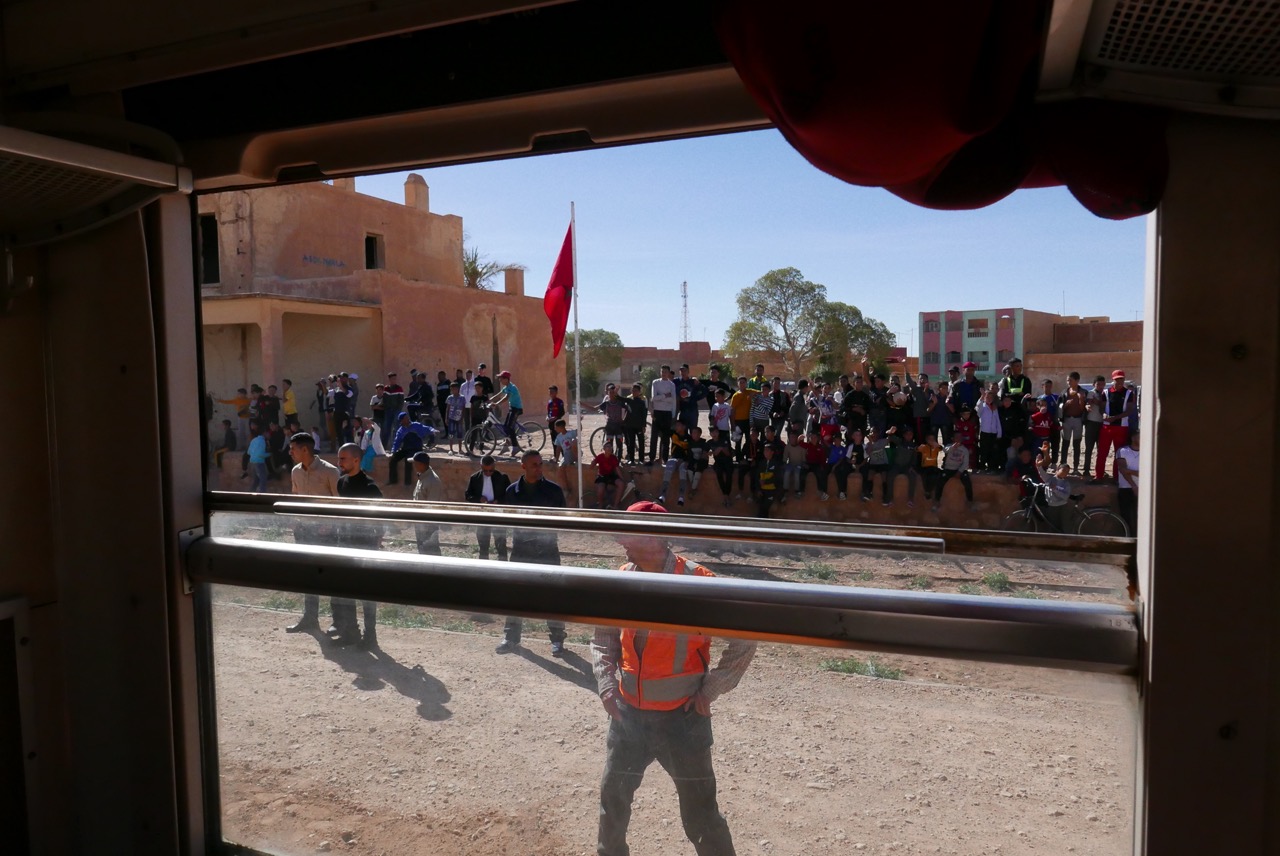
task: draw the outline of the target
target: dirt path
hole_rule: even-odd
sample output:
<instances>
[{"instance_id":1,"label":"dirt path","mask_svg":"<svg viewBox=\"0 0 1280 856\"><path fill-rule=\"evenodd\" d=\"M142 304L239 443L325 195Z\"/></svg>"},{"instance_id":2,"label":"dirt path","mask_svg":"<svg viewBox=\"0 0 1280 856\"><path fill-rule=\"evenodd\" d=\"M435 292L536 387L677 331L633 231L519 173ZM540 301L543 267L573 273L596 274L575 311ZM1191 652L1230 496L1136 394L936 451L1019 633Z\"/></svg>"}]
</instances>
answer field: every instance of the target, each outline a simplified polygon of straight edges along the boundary
<instances>
[{"instance_id":1,"label":"dirt path","mask_svg":"<svg viewBox=\"0 0 1280 856\"><path fill-rule=\"evenodd\" d=\"M337 648L312 636L282 633L294 615L254 606L243 590L218 588L214 606L218 722L226 836L231 840L278 853L429 854L433 856L586 856L594 852L596 803L607 718L594 696L586 644L573 640L566 661L550 659L545 636L527 631L522 655L499 657L492 652L500 624L452 619L467 632L380 626L381 653ZM724 808L740 854L891 853L1045 853L1128 854L1130 847L1134 702L1131 682L1076 673L899 657L881 658L904 671L904 680L881 680L822 671L820 662L846 653L766 644L740 687L715 705L715 760ZM655 765L637 795L630 845L635 856L690 856L670 779ZM570 627L570 640L584 639L586 628Z\"/></svg>"}]
</instances>

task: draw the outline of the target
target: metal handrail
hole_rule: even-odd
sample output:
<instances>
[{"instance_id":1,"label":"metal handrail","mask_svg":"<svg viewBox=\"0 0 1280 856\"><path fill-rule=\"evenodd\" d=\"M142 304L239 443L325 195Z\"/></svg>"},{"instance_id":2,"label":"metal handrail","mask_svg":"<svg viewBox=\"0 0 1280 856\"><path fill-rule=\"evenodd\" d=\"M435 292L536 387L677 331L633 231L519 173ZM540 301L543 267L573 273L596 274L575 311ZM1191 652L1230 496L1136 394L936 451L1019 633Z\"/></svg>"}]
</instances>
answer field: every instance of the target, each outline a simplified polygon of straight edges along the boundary
<instances>
[{"instance_id":1,"label":"metal handrail","mask_svg":"<svg viewBox=\"0 0 1280 856\"><path fill-rule=\"evenodd\" d=\"M752 542L784 542L804 546L837 546L856 549L880 550L1103 564L1131 571L1135 558L1134 539L1042 533L1015 533L990 530L750 518L697 515L629 515L619 512L378 499L373 500L210 491L206 496L208 510L213 512L270 513L297 515L330 515L392 521L588 531L605 534L649 533Z\"/></svg>"},{"instance_id":2,"label":"metal handrail","mask_svg":"<svg viewBox=\"0 0 1280 856\"><path fill-rule=\"evenodd\" d=\"M1139 630L1133 612L1115 605L1041 601L759 581L638 573L256 541L209 536L192 543L186 557L188 574L195 582L314 593L423 606L567 620L595 625L638 626L861 650L1083 669L1123 674L1136 672Z\"/></svg>"}]
</instances>

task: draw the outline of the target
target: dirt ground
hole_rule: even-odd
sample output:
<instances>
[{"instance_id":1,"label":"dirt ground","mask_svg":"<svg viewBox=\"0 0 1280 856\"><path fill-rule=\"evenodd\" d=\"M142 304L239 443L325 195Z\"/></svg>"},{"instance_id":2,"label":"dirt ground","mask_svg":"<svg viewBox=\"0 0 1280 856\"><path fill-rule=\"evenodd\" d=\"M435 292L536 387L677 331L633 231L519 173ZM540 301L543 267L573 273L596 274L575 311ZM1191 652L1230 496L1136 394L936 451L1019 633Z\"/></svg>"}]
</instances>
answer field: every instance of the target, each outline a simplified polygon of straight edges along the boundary
<instances>
[{"instance_id":1,"label":"dirt ground","mask_svg":"<svg viewBox=\"0 0 1280 856\"><path fill-rule=\"evenodd\" d=\"M608 720L593 691L587 626L569 626L569 657L552 659L541 623L527 622L524 647L517 655L495 656L501 618L382 605L377 652L339 648L315 635L282 632L297 616L298 596L219 586L213 591L218 718L225 837L273 853L590 856L594 851L597 797ZM858 655L853 652L763 644L740 687L714 704L715 756L721 799L739 854L898 853L1129 854L1131 847L1135 696L1132 680L1064 671L895 656L877 657L878 666L901 670L900 679L869 678L822 669L824 661ZM734 576L1122 603L1122 577L1106 568L997 563L986 560L834 553L813 557L715 551L718 573ZM634 856L690 855L670 778L655 764L637 795L630 843ZM598 564L603 542L563 541L567 564ZM468 540L445 533L445 554L472 555ZM239 536L287 539L287 534L244 526ZM406 540L389 538L385 549L410 549Z\"/></svg>"}]
</instances>

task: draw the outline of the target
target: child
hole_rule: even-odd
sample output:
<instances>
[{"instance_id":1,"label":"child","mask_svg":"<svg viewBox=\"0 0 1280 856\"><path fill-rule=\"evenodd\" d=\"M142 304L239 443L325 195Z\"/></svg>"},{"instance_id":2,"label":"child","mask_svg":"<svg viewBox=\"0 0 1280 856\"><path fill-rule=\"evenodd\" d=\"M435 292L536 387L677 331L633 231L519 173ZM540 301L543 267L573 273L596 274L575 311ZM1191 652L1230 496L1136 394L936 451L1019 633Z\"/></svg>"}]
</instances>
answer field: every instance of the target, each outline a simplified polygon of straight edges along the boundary
<instances>
[{"instance_id":1,"label":"child","mask_svg":"<svg viewBox=\"0 0 1280 856\"><path fill-rule=\"evenodd\" d=\"M804 440L798 443L805 451L805 470L801 473L797 497L803 497L806 474L813 473L815 480L815 485L819 492L819 501L826 501L829 497L827 493L828 481L828 472L826 464L827 456L827 451L821 441L819 433L815 430L809 433Z\"/></svg>"},{"instance_id":2,"label":"child","mask_svg":"<svg viewBox=\"0 0 1280 856\"><path fill-rule=\"evenodd\" d=\"M1030 422L1031 432L1034 438L1034 445L1041 446L1047 441L1051 441L1051 436L1054 420L1050 410L1050 402L1047 396L1041 396L1036 403L1036 410L1030 415Z\"/></svg>"},{"instance_id":3,"label":"child","mask_svg":"<svg viewBox=\"0 0 1280 856\"><path fill-rule=\"evenodd\" d=\"M639 383L633 383L630 396L623 399L626 410L624 422L624 433L627 463L634 464L644 461L645 432L648 415L648 402L643 393L643 386Z\"/></svg>"},{"instance_id":4,"label":"child","mask_svg":"<svg viewBox=\"0 0 1280 856\"><path fill-rule=\"evenodd\" d=\"M577 463L577 430L568 430L566 420L562 418L555 421L553 425L554 434L553 445L558 451L557 456L565 469Z\"/></svg>"},{"instance_id":5,"label":"child","mask_svg":"<svg viewBox=\"0 0 1280 856\"><path fill-rule=\"evenodd\" d=\"M725 432L714 424L710 431L710 437L707 442L707 452L712 464L716 479L723 496L723 506L728 507L731 501L730 496L732 489L733 452L732 445Z\"/></svg>"},{"instance_id":6,"label":"child","mask_svg":"<svg viewBox=\"0 0 1280 856\"><path fill-rule=\"evenodd\" d=\"M449 393L445 400L445 414L446 432L451 452L455 450L455 444L460 452L463 435L463 419L468 406L466 399L460 393L460 385L456 382L450 384Z\"/></svg>"},{"instance_id":7,"label":"child","mask_svg":"<svg viewBox=\"0 0 1280 856\"><path fill-rule=\"evenodd\" d=\"M372 475L374 471L374 463L376 459L385 456L385 449L381 441L380 430L373 420L367 417L361 417L362 428L359 443L362 450L361 469L366 473Z\"/></svg>"},{"instance_id":8,"label":"child","mask_svg":"<svg viewBox=\"0 0 1280 856\"><path fill-rule=\"evenodd\" d=\"M673 479L677 482L679 494L677 500L677 505L684 506L684 487L688 477L686 473L689 454L689 435L684 422L678 419L674 422L670 442L670 456L664 466L663 480L657 502L665 504L665 496Z\"/></svg>"},{"instance_id":9,"label":"child","mask_svg":"<svg viewBox=\"0 0 1280 856\"><path fill-rule=\"evenodd\" d=\"M936 404L930 411L930 428L932 433L936 435L941 433L943 443L950 443L953 436L954 416L953 403L949 401L949 383L945 381L940 381L937 386Z\"/></svg>"},{"instance_id":10,"label":"child","mask_svg":"<svg viewBox=\"0 0 1280 856\"><path fill-rule=\"evenodd\" d=\"M624 425L627 413L627 408L614 383L609 383L606 387L605 398L598 407L599 411L605 414L606 418L605 431L605 445L613 449L616 455L620 458L623 452L623 438L625 431Z\"/></svg>"},{"instance_id":11,"label":"child","mask_svg":"<svg viewBox=\"0 0 1280 856\"><path fill-rule=\"evenodd\" d=\"M761 459L756 465L754 473L754 479L757 498L757 508L758 516L767 518L771 507L780 492L782 473L772 445L765 444L762 448Z\"/></svg>"},{"instance_id":12,"label":"child","mask_svg":"<svg viewBox=\"0 0 1280 856\"><path fill-rule=\"evenodd\" d=\"M606 444L601 453L595 456L591 463L597 470L597 476L595 480L598 508L614 508L617 497L618 472L621 461L614 451L612 444ZM613 496L610 502L606 505L605 498L607 492L612 492Z\"/></svg>"},{"instance_id":13,"label":"child","mask_svg":"<svg viewBox=\"0 0 1280 856\"><path fill-rule=\"evenodd\" d=\"M783 471L783 484L781 501L785 502L787 491L794 491L796 498L803 497L802 487L806 460L806 448L799 433L793 431L789 436L788 442L785 448Z\"/></svg>"},{"instance_id":14,"label":"child","mask_svg":"<svg viewBox=\"0 0 1280 856\"><path fill-rule=\"evenodd\" d=\"M880 474L882 485L882 504L886 506L890 505L888 480L887 475L889 466L888 449L889 441L887 436L881 436L876 428L872 427L868 432L864 448L867 463L863 473L861 498L863 502L871 502L873 490L872 479L875 474ZM896 428L888 428L889 436L896 434Z\"/></svg>"},{"instance_id":15,"label":"child","mask_svg":"<svg viewBox=\"0 0 1280 856\"><path fill-rule=\"evenodd\" d=\"M935 513L939 510L943 488L950 479L957 477L961 480L966 496L967 508L971 510L973 505L972 483L968 473L971 460L969 448L962 443L957 432L953 442L944 448L942 475L938 485L935 501L932 509Z\"/></svg>"},{"instance_id":16,"label":"child","mask_svg":"<svg viewBox=\"0 0 1280 856\"><path fill-rule=\"evenodd\" d=\"M1046 503L1043 510L1049 522L1061 532L1066 532L1067 514L1067 505L1070 500L1071 486L1068 480L1070 469L1064 459L1054 472L1048 471L1051 443L1046 443L1041 446L1042 453L1036 462L1037 473L1048 489L1044 494Z\"/></svg>"},{"instance_id":17,"label":"child","mask_svg":"<svg viewBox=\"0 0 1280 856\"><path fill-rule=\"evenodd\" d=\"M735 445L735 452L741 455L744 440L750 432L750 418L753 392L747 388L747 379L744 375L737 379L738 390L734 392L730 401L731 414L733 426L733 438Z\"/></svg>"},{"instance_id":18,"label":"child","mask_svg":"<svg viewBox=\"0 0 1280 856\"><path fill-rule=\"evenodd\" d=\"M726 401L726 392L722 389L715 389L715 400L710 409L710 420L713 427L717 428L727 437L732 429L732 409Z\"/></svg>"},{"instance_id":19,"label":"child","mask_svg":"<svg viewBox=\"0 0 1280 856\"><path fill-rule=\"evenodd\" d=\"M979 447L978 470L988 472L998 472L1003 469L1004 463L1000 448L1000 440L1003 435L999 403L995 391L988 391L984 396L983 401L979 406Z\"/></svg>"},{"instance_id":20,"label":"child","mask_svg":"<svg viewBox=\"0 0 1280 856\"><path fill-rule=\"evenodd\" d=\"M967 404L961 405L959 415L954 427L954 441L962 443L968 450L971 462L976 462L979 426L971 408Z\"/></svg>"},{"instance_id":21,"label":"child","mask_svg":"<svg viewBox=\"0 0 1280 856\"><path fill-rule=\"evenodd\" d=\"M833 469L839 498L847 500L848 480L849 476L857 472L867 479L867 468L864 445L864 436L861 429L854 429L848 432L848 437L844 450L844 456Z\"/></svg>"},{"instance_id":22,"label":"child","mask_svg":"<svg viewBox=\"0 0 1280 856\"><path fill-rule=\"evenodd\" d=\"M708 468L708 461L707 454L708 444L702 437L701 429L697 426L693 426L689 431L688 454L688 462L684 475L689 479L689 488L688 492L691 498L696 493L702 474Z\"/></svg>"},{"instance_id":23,"label":"child","mask_svg":"<svg viewBox=\"0 0 1280 856\"><path fill-rule=\"evenodd\" d=\"M941 473L940 463L942 450L936 434L926 435L925 442L917 447L920 475L923 482L925 498L940 501Z\"/></svg>"},{"instance_id":24,"label":"child","mask_svg":"<svg viewBox=\"0 0 1280 856\"><path fill-rule=\"evenodd\" d=\"M908 482L908 507L913 509L918 476L915 465L918 458L917 445L914 439L914 429L909 425L905 425L900 432L889 437L890 449L890 465L886 478L888 502L892 504L894 492L894 483L898 475L906 475Z\"/></svg>"},{"instance_id":25,"label":"child","mask_svg":"<svg viewBox=\"0 0 1280 856\"><path fill-rule=\"evenodd\" d=\"M556 434L555 425L556 421L563 418L566 414L565 402L558 395L558 389L557 385L551 385L548 390L549 397L546 403L546 417L548 430L553 438ZM560 449L553 446L553 460L558 462L560 458ZM451 394L456 395L459 388L459 383L451 383L450 388Z\"/></svg>"}]
</instances>

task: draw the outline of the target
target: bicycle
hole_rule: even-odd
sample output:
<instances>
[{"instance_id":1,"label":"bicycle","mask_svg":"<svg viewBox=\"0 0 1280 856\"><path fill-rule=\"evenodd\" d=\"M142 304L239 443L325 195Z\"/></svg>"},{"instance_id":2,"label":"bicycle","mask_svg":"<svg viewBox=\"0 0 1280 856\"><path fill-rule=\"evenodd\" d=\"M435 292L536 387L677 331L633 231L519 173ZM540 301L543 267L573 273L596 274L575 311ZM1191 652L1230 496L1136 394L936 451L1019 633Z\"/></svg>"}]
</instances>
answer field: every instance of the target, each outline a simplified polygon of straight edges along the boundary
<instances>
[{"instance_id":1,"label":"bicycle","mask_svg":"<svg viewBox=\"0 0 1280 856\"><path fill-rule=\"evenodd\" d=\"M595 429L589 436L588 447L593 458L602 452L605 446L605 437L606 439L605 427L602 426ZM624 434L619 434L614 438L615 446L615 452L620 459L624 450Z\"/></svg>"},{"instance_id":2,"label":"bicycle","mask_svg":"<svg viewBox=\"0 0 1280 856\"><path fill-rule=\"evenodd\" d=\"M1100 506L1081 507L1080 503L1085 497L1081 494L1074 494L1069 497L1073 504L1070 508L1072 515L1066 528L1070 530L1075 523L1075 534L1096 537L1130 537L1129 529L1124 519L1108 508ZM1022 507L1008 516L1004 521L1003 529L1007 531L1026 532L1044 531L1068 534L1048 519L1044 512L1044 504L1040 501L1042 494L1047 495L1048 485L1024 477L1023 481L1030 491L1021 501Z\"/></svg>"},{"instance_id":3,"label":"bicycle","mask_svg":"<svg viewBox=\"0 0 1280 856\"><path fill-rule=\"evenodd\" d=\"M462 440L468 455L475 455L477 451L482 455L492 454L505 445L510 445L506 429L501 419L487 406L481 406L481 410L485 415L484 420L467 431ZM533 419L516 423L516 440L523 449L541 453L546 446L546 427Z\"/></svg>"},{"instance_id":4,"label":"bicycle","mask_svg":"<svg viewBox=\"0 0 1280 856\"><path fill-rule=\"evenodd\" d=\"M628 480L620 495L614 500L612 495L617 493L617 485L621 483L621 478L611 484L606 484L604 504L599 507L604 508L611 505L616 509L622 509L630 496L634 493L634 502L644 501L653 497L647 495L640 489L636 477L639 468L620 466L618 472L620 476L625 475Z\"/></svg>"}]
</instances>

